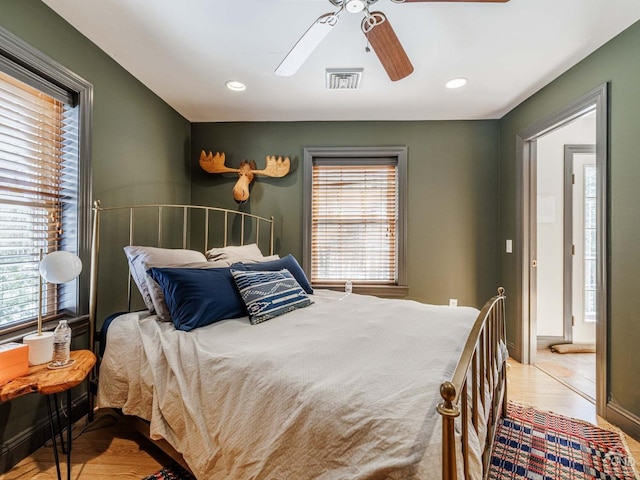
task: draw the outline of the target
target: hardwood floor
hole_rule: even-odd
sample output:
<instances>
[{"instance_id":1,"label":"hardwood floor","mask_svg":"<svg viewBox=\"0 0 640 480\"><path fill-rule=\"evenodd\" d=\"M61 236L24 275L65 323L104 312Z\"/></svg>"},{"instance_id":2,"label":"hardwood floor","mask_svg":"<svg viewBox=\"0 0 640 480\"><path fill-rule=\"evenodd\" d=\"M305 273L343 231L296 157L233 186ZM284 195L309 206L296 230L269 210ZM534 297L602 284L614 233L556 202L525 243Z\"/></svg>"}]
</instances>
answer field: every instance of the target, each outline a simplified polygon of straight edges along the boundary
<instances>
[{"instance_id":1,"label":"hardwood floor","mask_svg":"<svg viewBox=\"0 0 640 480\"><path fill-rule=\"evenodd\" d=\"M100 411L90 425L86 426L86 419L77 422L73 431L72 456L72 479L130 479L140 480L173 462L161 451L120 417L108 411ZM49 443L21 462L10 471L0 475L0 480L57 479L52 447ZM62 478L66 478L66 455L60 452L60 458Z\"/></svg>"},{"instance_id":2,"label":"hardwood floor","mask_svg":"<svg viewBox=\"0 0 640 480\"><path fill-rule=\"evenodd\" d=\"M532 365L524 365L509 359L508 384L508 398L512 401L536 407L570 417L594 423L604 428L617 428L595 414L595 405L584 397L561 383L546 373ZM640 459L640 443L627 435L625 436L628 446L635 459L637 464Z\"/></svg>"},{"instance_id":3,"label":"hardwood floor","mask_svg":"<svg viewBox=\"0 0 640 480\"><path fill-rule=\"evenodd\" d=\"M566 354L553 353L549 348L537 349L536 356L535 365L547 373L556 378L578 392L588 397L595 402L596 394L596 366L595 353L564 353Z\"/></svg>"},{"instance_id":4,"label":"hardwood floor","mask_svg":"<svg viewBox=\"0 0 640 480\"><path fill-rule=\"evenodd\" d=\"M173 462L123 420L105 412L100 412L93 423L76 438L84 425L84 421L78 422L74 431L74 437L72 457L72 479L140 479ZM536 367L523 365L510 359L508 391L510 400L598 424L604 428L611 428L609 424L595 415L595 408L593 404ZM45 446L21 462L8 473L0 475L0 480L35 479L56 479L56 474L51 446ZM640 443L627 436L630 449L636 459L640 459ZM67 470L62 456L62 473L64 478Z\"/></svg>"}]
</instances>

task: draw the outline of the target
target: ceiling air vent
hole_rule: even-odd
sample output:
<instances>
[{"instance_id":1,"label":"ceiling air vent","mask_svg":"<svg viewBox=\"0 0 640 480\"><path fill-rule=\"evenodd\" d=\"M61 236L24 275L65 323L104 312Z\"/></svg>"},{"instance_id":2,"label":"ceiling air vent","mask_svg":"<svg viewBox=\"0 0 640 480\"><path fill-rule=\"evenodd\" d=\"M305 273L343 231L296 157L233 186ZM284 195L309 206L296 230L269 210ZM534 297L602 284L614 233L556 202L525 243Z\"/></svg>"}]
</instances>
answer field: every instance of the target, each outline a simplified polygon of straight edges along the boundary
<instances>
[{"instance_id":1,"label":"ceiling air vent","mask_svg":"<svg viewBox=\"0 0 640 480\"><path fill-rule=\"evenodd\" d=\"M363 70L362 68L358 68L354 69L326 69L326 88L329 90L354 90L359 88Z\"/></svg>"}]
</instances>

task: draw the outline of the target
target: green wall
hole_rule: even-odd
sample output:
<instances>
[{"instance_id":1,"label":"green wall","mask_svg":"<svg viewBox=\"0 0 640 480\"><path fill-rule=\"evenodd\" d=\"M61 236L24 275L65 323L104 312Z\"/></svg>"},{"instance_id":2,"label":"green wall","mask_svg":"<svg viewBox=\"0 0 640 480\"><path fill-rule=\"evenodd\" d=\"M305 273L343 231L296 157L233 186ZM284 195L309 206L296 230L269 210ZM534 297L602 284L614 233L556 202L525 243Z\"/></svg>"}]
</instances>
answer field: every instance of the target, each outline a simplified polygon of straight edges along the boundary
<instances>
[{"instance_id":1,"label":"green wall","mask_svg":"<svg viewBox=\"0 0 640 480\"><path fill-rule=\"evenodd\" d=\"M379 146L402 145L408 147L408 281L410 298L438 304L447 303L449 298L457 298L462 305L480 306L483 301L495 292L499 280L497 235L498 221L498 121L462 121L458 122L338 122L198 123L192 127L192 203L237 208L230 192L235 180L234 174L212 175L205 172L197 165L200 150L225 152L228 166L237 167L242 159L255 159L259 168L263 168L266 154L288 156L292 159L292 172L282 179L259 178L255 180L248 205L239 207L261 216L274 215L276 220L276 251L281 255L291 253L298 259L302 259L302 169L303 147L340 146Z\"/></svg>"},{"instance_id":2,"label":"green wall","mask_svg":"<svg viewBox=\"0 0 640 480\"><path fill-rule=\"evenodd\" d=\"M178 114L92 43L38 0L1 0L0 5L0 26L12 33L94 85L93 138L92 158L93 198L101 199L104 206L134 203L170 202L188 203L190 196L190 123ZM0 405L0 447L5 450L6 442L44 418L43 400L37 395L32 395ZM88 263L83 272L83 286L87 288ZM0 461L0 473L4 467Z\"/></svg>"},{"instance_id":3,"label":"green wall","mask_svg":"<svg viewBox=\"0 0 640 480\"><path fill-rule=\"evenodd\" d=\"M107 205L135 202L166 201L188 201L190 191L188 162L190 138L190 123L60 17L38 0L1 0L0 5L0 25L94 85L93 146L92 172L93 182L93 197L101 200Z\"/></svg>"},{"instance_id":4,"label":"green wall","mask_svg":"<svg viewBox=\"0 0 640 480\"><path fill-rule=\"evenodd\" d=\"M500 160L501 177L500 188L500 202L501 244L508 238L516 238L516 153L515 135L535 123L554 114L575 99L606 82L610 82L610 155L609 159L610 225L610 310L608 347L610 359L608 374L612 401L634 415L640 418L640 357L634 354L640 344L640 295L638 291L638 276L640 272L640 223L638 219L638 206L640 202L640 162L638 158L638 119L640 115L640 23L636 23L505 116L500 122L501 133ZM502 268L501 277L512 299L516 294L516 256L501 253ZM514 307L515 302L508 303L508 330L512 335L521 317Z\"/></svg>"},{"instance_id":5,"label":"green wall","mask_svg":"<svg viewBox=\"0 0 640 480\"><path fill-rule=\"evenodd\" d=\"M515 135L598 85L611 80L611 183L611 258L610 381L613 400L634 415L640 416L640 359L631 354L640 342L637 315L640 303L636 285L640 264L640 225L636 220L640 191L637 186L640 170L634 140L637 135L636 119L640 112L640 24L636 24L498 121L422 122L342 122L204 123L192 125L38 0L1 0L0 25L94 84L93 195L106 205L161 202L197 203L234 208L276 218L276 251L281 254L291 253L302 258L302 147L407 145L409 154L408 265L409 298L435 303L446 303L449 298L458 298L461 304L478 306L502 283L512 299L515 295L515 256L501 253L505 238L515 238L516 194ZM256 160L260 169L266 155L287 155L293 159L292 173L281 179L259 178L254 185L250 202L238 208L231 198L232 176L208 175L197 166L200 149L226 152L229 166L237 166L243 158ZM42 400L36 395L0 405L0 442L5 442L43 418ZM513 332L518 316L509 301L509 332Z\"/></svg>"}]
</instances>

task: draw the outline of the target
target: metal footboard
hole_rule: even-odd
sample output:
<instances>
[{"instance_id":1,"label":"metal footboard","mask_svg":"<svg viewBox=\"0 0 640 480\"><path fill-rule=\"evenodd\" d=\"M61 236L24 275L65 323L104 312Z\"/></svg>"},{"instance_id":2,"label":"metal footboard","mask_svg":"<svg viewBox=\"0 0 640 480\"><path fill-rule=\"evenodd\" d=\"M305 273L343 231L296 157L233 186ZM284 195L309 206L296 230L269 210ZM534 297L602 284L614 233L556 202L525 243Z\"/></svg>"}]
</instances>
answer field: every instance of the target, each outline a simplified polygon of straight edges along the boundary
<instances>
[{"instance_id":1,"label":"metal footboard","mask_svg":"<svg viewBox=\"0 0 640 480\"><path fill-rule=\"evenodd\" d=\"M440 390L443 401L436 407L442 418L442 480L458 480L458 463L462 462L461 470L465 479L469 479L469 437L470 429L474 429L476 436L481 437L481 420L486 418L486 433L482 458L483 477L487 477L496 424L501 417L506 415L507 395L506 372L506 360L505 301L504 288L500 287L497 295L486 302L479 315L468 338L452 378L441 385ZM458 458L456 446L455 421L460 416L460 428L461 458ZM489 400L485 400L485 391L490 391Z\"/></svg>"}]
</instances>

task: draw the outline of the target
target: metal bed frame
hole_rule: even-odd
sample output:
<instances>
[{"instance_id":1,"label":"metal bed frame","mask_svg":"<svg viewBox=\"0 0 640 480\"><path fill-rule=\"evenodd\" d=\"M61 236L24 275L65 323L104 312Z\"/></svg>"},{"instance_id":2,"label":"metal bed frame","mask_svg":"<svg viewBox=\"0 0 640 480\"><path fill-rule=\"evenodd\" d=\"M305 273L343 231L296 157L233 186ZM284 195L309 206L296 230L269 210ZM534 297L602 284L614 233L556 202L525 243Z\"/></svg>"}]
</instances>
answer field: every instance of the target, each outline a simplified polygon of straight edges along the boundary
<instances>
[{"instance_id":1,"label":"metal bed frame","mask_svg":"<svg viewBox=\"0 0 640 480\"><path fill-rule=\"evenodd\" d=\"M469 478L469 453L468 442L470 429L480 432L480 409L488 413L485 446L482 459L483 476L487 477L495 429L500 417L506 415L506 355L500 353L506 342L505 325L504 289L500 287L497 295L487 301L478 316L468 338L452 378L441 385L440 390L443 401L436 407L442 418L442 480L457 480L459 464L464 478ZM89 344L92 351L98 355L99 349L96 342L98 295L98 269L100 249L100 231L103 214L110 212L128 212L128 242L120 246L133 245L135 241L136 217L139 211L157 211L155 246L164 247L165 228L162 215L168 210L182 212L181 248L189 248L191 241L192 213L196 211L204 212L204 242L205 250L211 247L209 223L211 213L216 212L223 216L222 237L222 246L228 246L230 239L228 226L230 218L239 218L241 223L239 236L233 244L244 245L253 239L259 245L261 224L269 229L269 255L274 253L274 217L267 218L228 209L195 205L182 205L160 204L113 207L102 207L99 201L95 201L93 208L93 226L91 256L89 312ZM164 451L189 470L181 455L164 440L153 441ZM89 396L90 420L93 415L97 390L98 363L92 375L92 388ZM148 422L133 416L133 425L150 439ZM247 237L245 226L246 221L255 223L255 232ZM127 295L127 307L131 310L131 278L130 273ZM461 444L462 459L458 458L455 446L459 440ZM487 406L484 393L486 389L492 392ZM456 434L456 422L460 423L460 435Z\"/></svg>"},{"instance_id":2,"label":"metal bed frame","mask_svg":"<svg viewBox=\"0 0 640 480\"><path fill-rule=\"evenodd\" d=\"M470 333L451 380L441 384L440 391L443 401L436 407L442 418L442 480L457 480L457 468L455 428L456 418L461 417L462 470L464 479L469 478L469 452L468 447L469 431L472 427L478 436L480 431L479 417L480 407L488 414L486 436L482 459L482 469L484 478L488 477L495 430L500 418L507 416L507 383L506 374L507 368L505 316L505 289L499 286L498 294L487 301L480 312ZM490 400L485 400L485 386L490 393Z\"/></svg>"},{"instance_id":3,"label":"metal bed frame","mask_svg":"<svg viewBox=\"0 0 640 480\"><path fill-rule=\"evenodd\" d=\"M260 225L265 224L269 229L269 255L273 255L274 245L274 217L267 218L243 212L223 208L195 205L153 204L112 207L102 207L100 200L95 200L93 207L93 222L91 248L90 288L89 305L89 320L90 324L89 343L93 349L95 342L97 306L98 296L98 271L100 244L100 236L101 218L105 212L128 212L128 245L133 245L135 241L136 214L143 211L157 211L157 239L155 247L163 247L164 234L163 213L169 210L182 212L181 248L185 249L189 247L190 241L190 217L193 212L198 211L204 212L204 251L209 248L210 235L209 222L211 212L222 213L224 218L222 247L229 246L229 218L240 218L241 224L240 238L238 244L243 245L247 243L245 224L247 218L255 222L256 228L254 236L255 242L259 244L260 236ZM131 275L129 275L127 295L127 302L129 310L131 309Z\"/></svg>"},{"instance_id":4,"label":"metal bed frame","mask_svg":"<svg viewBox=\"0 0 640 480\"><path fill-rule=\"evenodd\" d=\"M96 355L98 359L90 379L89 410L89 421L93 419L100 361L98 345L96 341L98 330L97 318L98 312L98 286L101 240L100 236L102 219L104 214L122 212L128 216L126 241L118 246L135 245L136 219L142 213L154 213L155 220L156 236L155 246L164 247L165 230L163 213L169 212L182 213L182 225L181 238L179 247L184 249L188 248L191 242L190 230L193 212L200 212L204 214L203 229L203 241L204 251L211 247L209 222L212 212L223 215L222 244L217 246L227 247L230 243L229 220L239 219L241 224L238 241L233 243L243 246L253 239L259 246L260 238L260 225L265 226L268 230L268 251L271 256L274 250L274 217L267 218L239 211L215 207L195 205L157 204L134 205L111 207L102 207L100 200L95 200L92 207L93 215L90 266L89 319L89 347ZM127 309L131 312L132 300L132 277L129 271L127 289ZM247 220L255 224L255 233L248 237L245 226ZM187 467L182 460L183 466Z\"/></svg>"}]
</instances>

